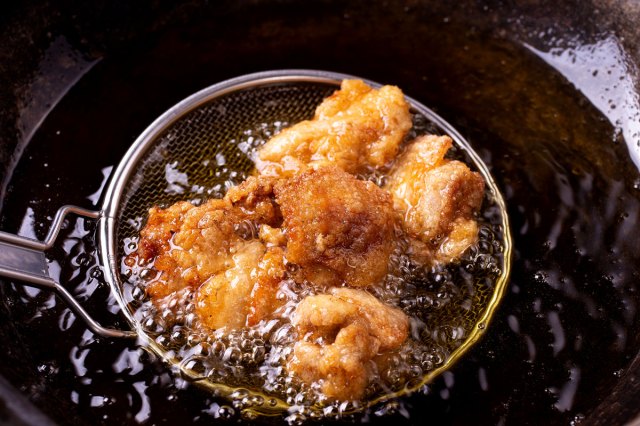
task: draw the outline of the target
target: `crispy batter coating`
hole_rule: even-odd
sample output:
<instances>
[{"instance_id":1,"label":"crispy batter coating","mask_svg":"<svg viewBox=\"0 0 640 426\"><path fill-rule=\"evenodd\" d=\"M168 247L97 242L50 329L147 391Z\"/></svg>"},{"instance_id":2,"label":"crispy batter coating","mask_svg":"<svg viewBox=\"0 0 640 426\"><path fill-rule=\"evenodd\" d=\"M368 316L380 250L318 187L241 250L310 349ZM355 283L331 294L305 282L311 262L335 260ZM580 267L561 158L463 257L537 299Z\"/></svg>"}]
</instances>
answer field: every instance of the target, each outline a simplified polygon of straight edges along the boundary
<instances>
[{"instance_id":1,"label":"crispy batter coating","mask_svg":"<svg viewBox=\"0 0 640 426\"><path fill-rule=\"evenodd\" d=\"M240 211L242 217L246 220L251 220L258 224L262 224L275 225L280 223L281 219L273 197L274 184L279 180L273 177L265 176L250 176L240 184L230 188L224 198Z\"/></svg>"},{"instance_id":2,"label":"crispy batter coating","mask_svg":"<svg viewBox=\"0 0 640 426\"><path fill-rule=\"evenodd\" d=\"M355 287L364 287L378 282L387 274L390 255L394 248L394 233L395 217L390 194L370 182L360 180L336 167L332 166L308 170L288 179L278 182L275 187L276 200L280 207L287 240L286 255L288 261L298 266L295 278L299 281L307 281L322 286L328 286L345 284Z\"/></svg>"},{"instance_id":3,"label":"crispy batter coating","mask_svg":"<svg viewBox=\"0 0 640 426\"><path fill-rule=\"evenodd\" d=\"M310 296L300 302L295 312L293 320L300 340L294 345L294 353L288 364L288 369L306 383L320 382L323 394L332 399L345 400L357 400L363 397L367 386L375 370L375 358L400 347L408 337L409 320L401 310L386 305L365 291L346 288L332 288L329 294Z\"/></svg>"},{"instance_id":4,"label":"crispy batter coating","mask_svg":"<svg viewBox=\"0 0 640 426\"><path fill-rule=\"evenodd\" d=\"M403 216L404 229L412 240L413 255L418 261L426 263L442 263L451 261L458 257L477 240L478 228L474 215L481 207L484 191L484 181L481 175L472 171L464 164L458 161L451 161L443 158L453 143L448 136L439 136L430 135L420 137L411 143L402 154L392 169L385 187L394 195L394 206Z\"/></svg>"},{"instance_id":5,"label":"crispy batter coating","mask_svg":"<svg viewBox=\"0 0 640 426\"><path fill-rule=\"evenodd\" d=\"M262 243L256 240L238 244L236 253L231 256L233 264L230 268L211 277L199 288L196 294L196 313L203 324L212 329L226 328L235 329L247 326L252 326L271 315L282 303L277 300L276 296L278 287L285 274L284 258L282 249L278 248L267 249Z\"/></svg>"},{"instance_id":6,"label":"crispy batter coating","mask_svg":"<svg viewBox=\"0 0 640 426\"><path fill-rule=\"evenodd\" d=\"M210 277L197 291L196 302L196 312L202 323L212 329L227 327L233 329L245 326L249 310L249 299L254 283L253 278L265 251L264 245L258 241L236 243L236 253L231 256L232 266L223 271Z\"/></svg>"},{"instance_id":7,"label":"crispy batter coating","mask_svg":"<svg viewBox=\"0 0 640 426\"><path fill-rule=\"evenodd\" d=\"M275 311L285 302L277 300L277 293L279 286L286 274L286 263L284 255L284 250L280 247L271 247L266 250L265 254L258 265L255 275L255 284L253 285L249 299L247 319L247 325L252 326L269 317Z\"/></svg>"},{"instance_id":8,"label":"crispy batter coating","mask_svg":"<svg viewBox=\"0 0 640 426\"><path fill-rule=\"evenodd\" d=\"M197 207L185 202L178 203L164 210L155 207L150 209L147 223L141 232L136 255L145 262L153 261L153 268L160 273L147 283L146 292L153 298L159 298L186 287L198 286L211 276L229 266L230 251L242 238L235 233L236 224L242 221L237 216L236 211L228 201L215 199Z\"/></svg>"},{"instance_id":9,"label":"crispy batter coating","mask_svg":"<svg viewBox=\"0 0 640 426\"><path fill-rule=\"evenodd\" d=\"M394 86L384 86L379 89L373 89L360 80L344 80L339 90L325 100L317 109L313 119L297 123L274 137L263 146L258 153L257 167L261 174L280 175L295 172L308 165L313 167L329 164L333 164L350 173L357 173L370 168L379 168L385 166L396 156L400 144L411 127L411 120L409 106L400 90Z\"/></svg>"},{"instance_id":10,"label":"crispy batter coating","mask_svg":"<svg viewBox=\"0 0 640 426\"><path fill-rule=\"evenodd\" d=\"M211 200L197 207L185 202L179 202L164 210L155 207L150 210L147 223L141 232L137 251L131 255L142 263L151 263L157 275L147 283L146 290L152 299L158 301L166 296L184 288L197 290L197 313L201 315L203 323L211 328L244 326L247 319L251 323L256 323L276 307L275 297L265 297L266 290L277 288L277 282L284 273L282 248L279 256L265 246L274 244L258 241L258 226L271 228L281 222L279 211L274 201L272 177L251 177L239 185L230 189L224 198ZM256 295L260 301L251 300L254 286L262 288Z\"/></svg>"}]
</instances>

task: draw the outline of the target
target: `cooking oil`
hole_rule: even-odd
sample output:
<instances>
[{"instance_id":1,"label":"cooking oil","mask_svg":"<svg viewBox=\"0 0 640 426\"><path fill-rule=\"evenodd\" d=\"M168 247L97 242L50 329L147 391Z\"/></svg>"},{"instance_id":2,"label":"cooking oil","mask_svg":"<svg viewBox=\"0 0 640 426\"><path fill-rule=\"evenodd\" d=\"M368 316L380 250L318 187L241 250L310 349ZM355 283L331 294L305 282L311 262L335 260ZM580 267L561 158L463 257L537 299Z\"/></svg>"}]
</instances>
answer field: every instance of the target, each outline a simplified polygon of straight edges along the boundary
<instances>
[{"instance_id":1,"label":"cooking oil","mask_svg":"<svg viewBox=\"0 0 640 426\"><path fill-rule=\"evenodd\" d=\"M166 109L197 90L230 77L264 69L311 68L345 72L401 87L407 95L434 109L462 133L486 163L506 199L515 245L510 286L483 339L451 368L414 392L363 410L344 421L407 424L565 424L586 418L624 376L630 360L638 353L640 240L635 229L640 213L638 171L629 152L637 148L634 133L618 129L634 117L615 93L613 104L594 96L626 89L627 80L605 88L610 76L627 76L623 57L601 70L597 61L585 62L584 55L598 59L600 45L610 51L619 41L604 33L597 42L555 37L552 45L525 43L514 36L414 10L399 22L369 14L314 21L296 9L276 18L265 8L263 17L247 27L245 17L219 22L215 30L204 17L188 27L175 24L128 45L128 51L110 50L55 104L33 136L10 180L2 212L1 230L43 238L57 208L64 203L98 209L104 170L111 170L140 132ZM242 408L270 406L274 400L235 389L238 406L206 390L144 348L149 342L109 341L93 336L58 299L45 291L3 286L2 328L10 339L0 371L56 421L77 424L164 424L250 421L277 424L317 418L318 412L255 418L254 411ZM56 246L48 252L51 274L65 284L101 323L124 328L129 327L101 275L91 221L70 219ZM190 355L182 357L191 369L208 373L217 381L234 373L223 365L206 367L201 363L205 350L237 369L256 360L282 359L286 354L272 353L273 342L290 338L287 326L274 324L281 332L255 336L246 331L205 345L194 341ZM440 312L465 295L451 271L424 277L432 285L415 289L416 297L400 305L407 313ZM466 334L456 323L420 334L445 347ZM436 351L404 365L430 371L447 357L447 352ZM285 400L288 383L277 374L260 379ZM334 417L355 407L327 405L321 418ZM233 345L259 348L245 361ZM201 198L223 194L228 186L222 185ZM379 296L397 291L391 279ZM575 66L590 70L588 75L574 74Z\"/></svg>"}]
</instances>

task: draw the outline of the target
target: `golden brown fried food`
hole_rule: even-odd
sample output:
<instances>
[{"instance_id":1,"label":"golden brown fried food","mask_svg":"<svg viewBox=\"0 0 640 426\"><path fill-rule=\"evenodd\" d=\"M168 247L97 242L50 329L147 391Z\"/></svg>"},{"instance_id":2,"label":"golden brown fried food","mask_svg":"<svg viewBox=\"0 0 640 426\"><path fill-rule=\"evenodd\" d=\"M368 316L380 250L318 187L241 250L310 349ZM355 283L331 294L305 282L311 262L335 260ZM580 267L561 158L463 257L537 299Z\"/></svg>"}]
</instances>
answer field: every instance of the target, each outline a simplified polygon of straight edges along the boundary
<instances>
[{"instance_id":1,"label":"golden brown fried food","mask_svg":"<svg viewBox=\"0 0 640 426\"><path fill-rule=\"evenodd\" d=\"M229 266L230 249L242 238L235 233L236 224L241 222L230 203L225 200L211 200L201 206L197 207L185 202L178 203L164 210L155 207L150 209L147 223L140 233L139 250L133 254L145 262L153 261L153 269L158 272L155 277L147 283L146 291L153 298L160 298L182 288L198 286L212 275Z\"/></svg>"},{"instance_id":2,"label":"golden brown fried food","mask_svg":"<svg viewBox=\"0 0 640 426\"><path fill-rule=\"evenodd\" d=\"M418 138L409 145L400 157L391 172L385 187L394 195L394 206L404 217L403 226L412 241L413 256L420 262L429 263L449 262L461 255L465 250L477 240L478 228L474 215L480 208L484 193L484 181L481 175L472 171L464 164L458 161L451 161L443 158L453 142L449 137L429 135Z\"/></svg>"},{"instance_id":3,"label":"golden brown fried food","mask_svg":"<svg viewBox=\"0 0 640 426\"><path fill-rule=\"evenodd\" d=\"M256 240L243 242L236 245L236 252L231 256L233 265L225 270L209 278L198 290L196 294L196 312L202 324L212 329L217 329L225 327L232 329L255 325L263 319L268 318L282 303L277 300L276 296L278 287L285 274L284 258L282 248L272 248L268 249L260 242Z\"/></svg>"},{"instance_id":4,"label":"golden brown fried food","mask_svg":"<svg viewBox=\"0 0 640 426\"><path fill-rule=\"evenodd\" d=\"M296 309L293 320L300 340L295 344L293 356L288 364L289 370L308 384L319 382L323 393L329 398L341 400L356 400L362 398L366 388L375 370L375 358L399 348L408 337L409 320L401 310L386 305L365 291L346 288L332 288L329 294L310 296L302 300Z\"/></svg>"},{"instance_id":5,"label":"golden brown fried food","mask_svg":"<svg viewBox=\"0 0 640 426\"><path fill-rule=\"evenodd\" d=\"M151 260L157 256L169 251L171 246L170 241L174 234L181 228L185 213L196 207L192 204L185 201L175 203L166 209L162 209L154 206L149 210L149 214L145 226L140 232L140 236L137 251L132 254L131 258L138 258L145 261Z\"/></svg>"},{"instance_id":6,"label":"golden brown fried food","mask_svg":"<svg viewBox=\"0 0 640 426\"><path fill-rule=\"evenodd\" d=\"M269 247L279 246L286 247L286 236L281 228L275 228L268 225L262 224L259 229L259 237L261 241L265 242Z\"/></svg>"},{"instance_id":7,"label":"golden brown fried food","mask_svg":"<svg viewBox=\"0 0 640 426\"><path fill-rule=\"evenodd\" d=\"M255 238L259 224L276 225L280 222L279 212L274 203L272 189L273 179L266 177L251 177L240 185L231 189L224 198L211 200L198 207L186 202L179 202L164 210L156 207L150 209L147 223L140 233L139 249L130 256L140 263L151 263L157 275L147 283L146 290L151 297L157 299L186 287L196 288L213 276L234 266L233 255L242 249L247 240Z\"/></svg>"},{"instance_id":8,"label":"golden brown fried food","mask_svg":"<svg viewBox=\"0 0 640 426\"><path fill-rule=\"evenodd\" d=\"M298 123L276 135L259 150L257 166L260 173L270 175L280 175L295 172L308 165L315 167L320 165L333 164L350 173L357 173L369 168L378 168L386 165L396 156L400 144L406 135L411 126L409 107L400 89L394 86L385 86L379 89L373 89L360 80L344 80L339 91L326 99L317 109L313 119Z\"/></svg>"},{"instance_id":9,"label":"golden brown fried food","mask_svg":"<svg viewBox=\"0 0 640 426\"><path fill-rule=\"evenodd\" d=\"M254 277L259 264L265 253L265 248L263 244L256 240L238 243L234 247L236 252L230 256L232 265L221 272L212 276L199 288L196 298L196 313L203 324L212 329L227 327L233 329L245 326L249 312L249 298L254 286Z\"/></svg>"},{"instance_id":10,"label":"golden brown fried food","mask_svg":"<svg viewBox=\"0 0 640 426\"><path fill-rule=\"evenodd\" d=\"M280 284L285 277L286 271L286 263L283 249L279 247L269 247L266 251L255 272L255 281L249 297L248 311L246 325L252 326L269 317L278 308L285 302L277 300L277 292Z\"/></svg>"},{"instance_id":11,"label":"golden brown fried food","mask_svg":"<svg viewBox=\"0 0 640 426\"><path fill-rule=\"evenodd\" d=\"M340 285L344 283L350 286L361 287L373 284L384 278L388 270L389 258L395 247L394 231L395 217L390 194L370 182L360 180L336 167L332 166L308 170L291 178L278 182L275 186L276 200L280 207L287 241L286 256L288 261L298 266L295 278L299 281L307 281L322 286Z\"/></svg>"},{"instance_id":12,"label":"golden brown fried food","mask_svg":"<svg viewBox=\"0 0 640 426\"><path fill-rule=\"evenodd\" d=\"M281 222L278 209L275 203L273 195L274 186L278 179L273 177L265 176L250 176L240 184L230 188L224 198L227 201L231 203L234 208L239 209L240 213L244 220L250 220L258 224L262 224L275 225Z\"/></svg>"}]
</instances>

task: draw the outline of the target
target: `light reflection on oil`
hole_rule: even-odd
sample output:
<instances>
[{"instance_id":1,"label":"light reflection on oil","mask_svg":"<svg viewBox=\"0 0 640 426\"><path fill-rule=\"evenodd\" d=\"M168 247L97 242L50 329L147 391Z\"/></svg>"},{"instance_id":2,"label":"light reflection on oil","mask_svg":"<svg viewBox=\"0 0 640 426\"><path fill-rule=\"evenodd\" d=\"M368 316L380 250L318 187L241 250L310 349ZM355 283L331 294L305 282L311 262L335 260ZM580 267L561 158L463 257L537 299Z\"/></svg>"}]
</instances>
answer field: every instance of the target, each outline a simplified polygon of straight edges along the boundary
<instances>
[{"instance_id":1,"label":"light reflection on oil","mask_svg":"<svg viewBox=\"0 0 640 426\"><path fill-rule=\"evenodd\" d=\"M632 76L638 76L638 70L628 58L616 36L609 35L592 44L583 44L578 40L558 41L558 45L544 51L524 42L524 46L562 74L566 78L605 115L614 127L616 132L620 132L626 141L631 157L636 165L640 168L640 100Z\"/></svg>"}]
</instances>

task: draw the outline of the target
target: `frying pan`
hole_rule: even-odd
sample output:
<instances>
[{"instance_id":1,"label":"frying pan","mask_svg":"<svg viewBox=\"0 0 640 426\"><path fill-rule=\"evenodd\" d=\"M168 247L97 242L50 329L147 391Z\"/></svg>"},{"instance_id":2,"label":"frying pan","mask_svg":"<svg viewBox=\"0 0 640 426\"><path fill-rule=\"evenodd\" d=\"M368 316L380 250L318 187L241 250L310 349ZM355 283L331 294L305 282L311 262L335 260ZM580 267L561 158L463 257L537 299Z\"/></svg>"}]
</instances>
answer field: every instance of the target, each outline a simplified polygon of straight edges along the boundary
<instances>
[{"instance_id":1,"label":"frying pan","mask_svg":"<svg viewBox=\"0 0 640 426\"><path fill-rule=\"evenodd\" d=\"M190 69L193 82L175 81L153 99L155 110L143 114L133 106L128 120L111 127L122 131L105 132L113 139L113 153L99 151L107 158L103 164L116 163L125 149L114 141L130 139L126 145L156 116L178 100L208 84L233 76L275 66L332 68L396 83L426 104L434 105L475 143L486 162L489 155L501 189L521 189L510 176L528 160L498 146L518 140L518 134L506 135L495 125L485 141L476 129L498 115L504 123L517 118L521 134L529 133L538 113L549 112L547 119L569 115L580 118L594 115L589 103L607 99L617 82L604 86L574 79L565 72L567 90L583 94L584 109L535 110L534 93L550 87L543 79L523 82L521 74L513 75L513 64L523 55L515 46L526 44L534 55L548 53L547 59L554 68L564 53L580 52L580 45L611 48L599 59L603 66L592 80L596 83L608 75L604 65L619 61L619 77L629 79L610 123L621 117L623 130L615 145L607 135L596 143L616 154L596 156L585 150L581 155L600 168L612 167L610 182L627 182L631 192L617 192L631 199L637 172L630 157L636 142L632 137L633 115L626 102L637 96L638 30L639 8L635 1L580 2L490 1L449 4L425 1L393 3L321 2L220 2L205 7L197 2L185 2L179 7L158 2L119 3L95 2L91 6L71 1L63 5L37 1L28 4L3 3L0 24L3 31L0 67L2 97L0 159L4 187L10 179L14 186L23 177L13 164L24 150L24 162L38 144L37 140L25 146L21 135L30 133L16 125L20 103L34 86L44 93L53 86L32 77L54 76L54 69L41 67L47 49L58 36L89 53L87 63L100 56L125 58L145 49L153 51L154 35L172 27L181 35L201 25L203 38L215 32L218 42L211 45L208 71ZM583 369L576 395L576 405L565 414L551 408L557 395L543 386L548 370L570 377L560 351L557 361L535 369L548 337L546 321L528 321L540 329L525 329L528 310L539 316L525 294L535 294L544 303L554 303L554 291L536 278L536 269L523 266L527 261L541 261L534 248L543 246L544 241L517 234L516 239L516 281L481 347L431 389L449 397L434 405L432 396L410 398L412 419L434 416L442 423L495 423L505 418L507 423L569 423L578 412L584 424L625 424L638 414L637 320L627 326L626 350L616 358L611 340L582 341L589 349L582 361L598 368ZM70 414L79 423L93 414L66 409L64 415L56 408L69 398L64 380L41 376L36 359L42 359L36 325L12 325L11 318L31 316L20 304L1 307L3 342L19 342L3 355L2 373L57 421ZM521 355L523 342L513 337L514 319L540 346L529 377L527 364L508 361ZM22 217L16 196L3 190L3 229L17 231ZM563 316L567 342L572 342L572 327L597 328L605 319L596 320L576 309ZM144 86L134 67L124 67L127 81L136 82L116 93L126 104L135 105L143 91L136 91L136 85ZM492 68L475 55L478 40L498 44L504 53ZM541 199L529 202L509 192L511 214L518 217L517 207L552 206ZM456 29L468 45L468 59L457 54L465 50L450 44L446 28ZM183 47L194 57L208 52L191 50L179 36L164 39L162 45ZM558 137L558 163L568 156L560 148L575 146L579 139ZM160 75L176 63L164 60L172 55L157 55L155 68ZM549 197L562 208L563 200L553 192L560 183L546 180ZM153 405L181 412L185 399L177 402ZM604 213L593 199L594 225ZM599 302L615 298L615 287L608 283L610 289ZM74 93L90 89L92 83L81 80ZM47 384L46 396L34 387L40 379ZM41 203L35 210L53 215L49 205ZM386 48L376 50L362 41L373 40ZM477 386L482 373L488 377L488 388ZM430 57L445 58L439 66L431 66ZM564 98L560 84L553 86L557 98ZM553 129L563 129L562 121L552 121ZM474 96L463 101L457 95L466 92ZM340 55L359 41L361 47ZM555 387L566 381L546 380ZM197 46L197 37L184 39ZM617 195L612 190L610 201L615 204ZM432 27L444 30L437 34L428 30ZM539 169L544 170L548 163L538 163ZM81 197L72 201L82 205ZM607 318L617 313L606 311Z\"/></svg>"}]
</instances>

